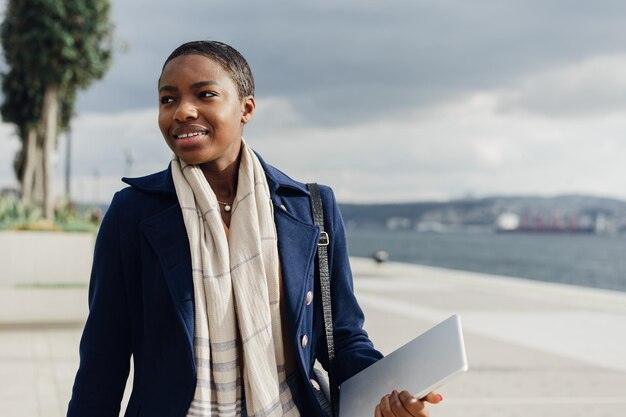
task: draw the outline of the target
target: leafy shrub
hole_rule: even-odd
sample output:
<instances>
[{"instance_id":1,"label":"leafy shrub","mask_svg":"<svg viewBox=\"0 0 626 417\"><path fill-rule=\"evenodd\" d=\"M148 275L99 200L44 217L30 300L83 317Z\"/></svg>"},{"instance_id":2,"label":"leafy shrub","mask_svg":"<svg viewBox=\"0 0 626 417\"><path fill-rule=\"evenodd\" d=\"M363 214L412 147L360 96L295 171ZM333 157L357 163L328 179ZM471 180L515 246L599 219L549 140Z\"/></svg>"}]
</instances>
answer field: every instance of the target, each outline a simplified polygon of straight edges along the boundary
<instances>
[{"instance_id":1,"label":"leafy shrub","mask_svg":"<svg viewBox=\"0 0 626 417\"><path fill-rule=\"evenodd\" d=\"M0 196L0 229L8 230L86 232L95 232L99 225L101 218L100 208L85 208L78 210L74 204L65 200L60 200L55 209L55 216L54 221L43 219L41 210L24 204L16 194L9 194Z\"/></svg>"},{"instance_id":2,"label":"leafy shrub","mask_svg":"<svg viewBox=\"0 0 626 417\"><path fill-rule=\"evenodd\" d=\"M23 204L19 197L14 194L8 194L0 197L0 229L13 229L17 228L21 225L33 223L41 218L41 210Z\"/></svg>"}]
</instances>

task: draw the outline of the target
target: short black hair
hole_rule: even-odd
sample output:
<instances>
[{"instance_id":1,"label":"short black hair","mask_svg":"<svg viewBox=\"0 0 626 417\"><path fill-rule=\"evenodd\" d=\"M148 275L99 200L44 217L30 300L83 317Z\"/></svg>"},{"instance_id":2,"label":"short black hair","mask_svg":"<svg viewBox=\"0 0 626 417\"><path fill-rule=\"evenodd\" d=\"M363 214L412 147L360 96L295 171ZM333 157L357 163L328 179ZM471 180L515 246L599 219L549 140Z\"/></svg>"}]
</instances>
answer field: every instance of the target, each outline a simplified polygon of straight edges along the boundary
<instances>
[{"instance_id":1,"label":"short black hair","mask_svg":"<svg viewBox=\"0 0 626 417\"><path fill-rule=\"evenodd\" d=\"M213 60L222 66L230 75L232 79L238 87L239 97L241 99L248 96L254 96L254 80L251 69L243 56L234 48L222 42L209 40L201 40L184 43L173 51L164 63L163 68L172 60L183 55L201 55Z\"/></svg>"}]
</instances>

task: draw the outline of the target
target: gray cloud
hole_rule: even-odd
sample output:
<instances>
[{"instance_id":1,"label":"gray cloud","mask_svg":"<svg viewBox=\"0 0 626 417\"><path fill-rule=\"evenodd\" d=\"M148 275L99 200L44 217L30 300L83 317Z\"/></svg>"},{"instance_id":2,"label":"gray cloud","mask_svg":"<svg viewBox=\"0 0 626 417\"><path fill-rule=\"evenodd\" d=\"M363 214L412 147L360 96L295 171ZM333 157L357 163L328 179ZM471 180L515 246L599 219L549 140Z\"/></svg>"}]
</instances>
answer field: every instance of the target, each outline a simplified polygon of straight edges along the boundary
<instances>
[{"instance_id":1,"label":"gray cloud","mask_svg":"<svg viewBox=\"0 0 626 417\"><path fill-rule=\"evenodd\" d=\"M556 118L577 117L586 117L599 114L607 114L613 112L623 113L626 108L626 54L617 54L599 56L590 58L573 65L555 68L525 76L514 86L510 87L499 94L499 110L504 111L527 111Z\"/></svg>"},{"instance_id":2,"label":"gray cloud","mask_svg":"<svg viewBox=\"0 0 626 417\"><path fill-rule=\"evenodd\" d=\"M433 2L421 1L365 2L361 1L296 3L284 1L268 3L247 3L245 8L239 3L200 3L189 0L182 0L173 5L162 0L129 2L112 0L118 38L130 44L129 52L117 54L115 64L106 79L81 96L80 108L89 111L108 111L155 106L155 84L163 60L171 50L184 41L199 38L217 38L233 44L248 58L257 78L258 97L287 97L307 122L343 125L388 115L405 108L429 105L454 98L476 89L491 89L510 82L528 72L576 62L592 54L602 54L621 50L626 33L626 4L615 2L576 3L575 8L570 1L483 1L475 2L445 1Z\"/></svg>"}]
</instances>

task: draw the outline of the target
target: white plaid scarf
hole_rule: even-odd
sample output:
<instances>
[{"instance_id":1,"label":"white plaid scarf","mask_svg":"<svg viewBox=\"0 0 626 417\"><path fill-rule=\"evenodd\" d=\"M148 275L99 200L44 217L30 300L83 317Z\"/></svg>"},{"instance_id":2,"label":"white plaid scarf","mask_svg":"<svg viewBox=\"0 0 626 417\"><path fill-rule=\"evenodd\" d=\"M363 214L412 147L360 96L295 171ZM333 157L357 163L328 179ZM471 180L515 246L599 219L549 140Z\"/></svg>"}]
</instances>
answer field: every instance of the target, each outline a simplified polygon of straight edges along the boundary
<instances>
[{"instance_id":1,"label":"white plaid scarf","mask_svg":"<svg viewBox=\"0 0 626 417\"><path fill-rule=\"evenodd\" d=\"M232 208L229 235L227 240L217 199L199 167L195 165L188 165L175 156L171 166L175 188L182 211L191 251L195 309L194 353L197 372L197 385L193 400L188 411L188 416L241 416L242 377L248 417L300 416L286 381L279 303L279 261L273 211L265 175L259 160L249 147L242 143L237 192Z\"/></svg>"}]
</instances>

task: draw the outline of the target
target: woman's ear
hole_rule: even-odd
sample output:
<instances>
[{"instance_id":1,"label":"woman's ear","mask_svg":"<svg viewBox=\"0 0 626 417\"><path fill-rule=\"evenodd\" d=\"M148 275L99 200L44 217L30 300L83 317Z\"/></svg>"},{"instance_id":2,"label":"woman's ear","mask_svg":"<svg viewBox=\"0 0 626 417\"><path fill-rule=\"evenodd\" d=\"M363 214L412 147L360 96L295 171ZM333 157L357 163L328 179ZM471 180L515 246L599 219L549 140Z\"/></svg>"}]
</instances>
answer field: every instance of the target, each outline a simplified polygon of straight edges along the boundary
<instances>
[{"instance_id":1,"label":"woman's ear","mask_svg":"<svg viewBox=\"0 0 626 417\"><path fill-rule=\"evenodd\" d=\"M256 106L255 101L253 96L248 96L242 100L242 111L241 122L243 126L247 123L253 118Z\"/></svg>"}]
</instances>

